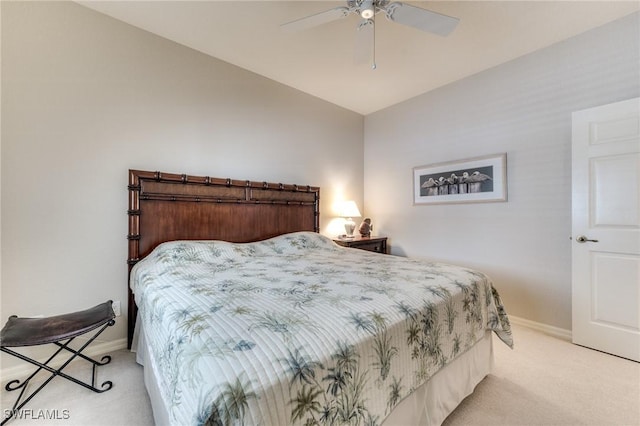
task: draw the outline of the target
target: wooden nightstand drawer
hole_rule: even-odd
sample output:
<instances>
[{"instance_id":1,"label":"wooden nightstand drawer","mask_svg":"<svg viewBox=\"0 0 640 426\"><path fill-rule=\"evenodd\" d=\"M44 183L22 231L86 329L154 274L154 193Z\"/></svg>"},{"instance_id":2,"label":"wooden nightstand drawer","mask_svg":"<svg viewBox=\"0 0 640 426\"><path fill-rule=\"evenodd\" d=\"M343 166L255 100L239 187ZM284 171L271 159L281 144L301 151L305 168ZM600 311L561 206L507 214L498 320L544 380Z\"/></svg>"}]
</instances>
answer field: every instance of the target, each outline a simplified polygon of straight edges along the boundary
<instances>
[{"instance_id":1,"label":"wooden nightstand drawer","mask_svg":"<svg viewBox=\"0 0 640 426\"><path fill-rule=\"evenodd\" d=\"M337 238L333 240L340 245L346 247L355 248L380 253L387 254L387 237L375 237L377 236L367 237L356 236L352 238Z\"/></svg>"}]
</instances>

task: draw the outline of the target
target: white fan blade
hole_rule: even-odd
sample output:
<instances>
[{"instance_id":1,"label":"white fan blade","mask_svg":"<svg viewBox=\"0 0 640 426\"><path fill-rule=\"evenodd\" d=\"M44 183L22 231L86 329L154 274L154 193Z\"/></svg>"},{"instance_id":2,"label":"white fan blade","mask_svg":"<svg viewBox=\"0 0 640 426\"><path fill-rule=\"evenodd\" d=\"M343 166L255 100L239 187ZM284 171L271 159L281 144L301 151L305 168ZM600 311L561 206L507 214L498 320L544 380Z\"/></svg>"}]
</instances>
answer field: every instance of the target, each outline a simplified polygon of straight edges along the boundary
<instances>
[{"instance_id":1,"label":"white fan blade","mask_svg":"<svg viewBox=\"0 0 640 426\"><path fill-rule=\"evenodd\" d=\"M387 18L394 22L413 27L422 31L434 33L442 36L446 36L454 30L458 23L459 19L406 4L398 2L390 3L386 8L386 14Z\"/></svg>"},{"instance_id":2,"label":"white fan blade","mask_svg":"<svg viewBox=\"0 0 640 426\"><path fill-rule=\"evenodd\" d=\"M371 19L365 19L359 24L355 41L354 60L356 64L362 64L371 62L373 57L374 39L374 28L375 22Z\"/></svg>"},{"instance_id":3,"label":"white fan blade","mask_svg":"<svg viewBox=\"0 0 640 426\"><path fill-rule=\"evenodd\" d=\"M349 14L350 10L346 7L340 7L322 12L286 23L280 26L281 29L290 32L294 32L314 27L326 23L339 19L345 18Z\"/></svg>"}]
</instances>

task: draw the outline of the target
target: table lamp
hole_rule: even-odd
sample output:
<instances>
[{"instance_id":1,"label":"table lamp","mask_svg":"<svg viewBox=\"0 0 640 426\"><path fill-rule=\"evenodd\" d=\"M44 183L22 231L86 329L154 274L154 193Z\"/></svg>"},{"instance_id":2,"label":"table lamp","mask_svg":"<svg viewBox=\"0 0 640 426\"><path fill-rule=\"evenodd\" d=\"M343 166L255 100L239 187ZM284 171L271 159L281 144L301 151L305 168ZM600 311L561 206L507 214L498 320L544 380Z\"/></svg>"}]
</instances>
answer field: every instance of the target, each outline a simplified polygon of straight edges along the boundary
<instances>
[{"instance_id":1,"label":"table lamp","mask_svg":"<svg viewBox=\"0 0 640 426\"><path fill-rule=\"evenodd\" d=\"M349 201L345 201L342 206L341 216L346 218L345 227L346 236L349 238L353 238L356 225L354 221L353 222L353 217L360 217L361 215L355 202L351 200Z\"/></svg>"}]
</instances>

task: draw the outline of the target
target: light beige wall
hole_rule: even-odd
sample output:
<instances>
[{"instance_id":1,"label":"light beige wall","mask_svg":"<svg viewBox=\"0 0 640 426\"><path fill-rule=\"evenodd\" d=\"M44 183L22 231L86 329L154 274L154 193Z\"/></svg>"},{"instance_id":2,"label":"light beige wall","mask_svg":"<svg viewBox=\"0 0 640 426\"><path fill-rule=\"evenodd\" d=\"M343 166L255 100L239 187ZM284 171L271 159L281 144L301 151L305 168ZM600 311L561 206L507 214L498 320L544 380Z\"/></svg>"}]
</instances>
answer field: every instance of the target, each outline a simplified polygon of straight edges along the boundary
<instances>
[{"instance_id":1,"label":"light beige wall","mask_svg":"<svg viewBox=\"0 0 640 426\"><path fill-rule=\"evenodd\" d=\"M529 320L564 329L571 329L571 138L571 112L640 95L640 65L639 14L634 15L368 116L365 120L365 208L383 234L389 235L393 253L440 260L478 268L491 276L502 295L509 313ZM508 203L496 203L413 206L412 167L467 158L507 152Z\"/></svg>"},{"instance_id":2,"label":"light beige wall","mask_svg":"<svg viewBox=\"0 0 640 426\"><path fill-rule=\"evenodd\" d=\"M2 177L2 321L9 315L47 315L79 310L109 299L120 300L126 314L127 247L127 172L129 168L276 182L319 185L321 189L321 231L332 234L333 203L343 198L354 198L362 207L363 187L363 117L259 76L135 28L70 2L2 2ZM122 316L103 340L125 338L126 316ZM2 362L10 362L3 353Z\"/></svg>"}]
</instances>

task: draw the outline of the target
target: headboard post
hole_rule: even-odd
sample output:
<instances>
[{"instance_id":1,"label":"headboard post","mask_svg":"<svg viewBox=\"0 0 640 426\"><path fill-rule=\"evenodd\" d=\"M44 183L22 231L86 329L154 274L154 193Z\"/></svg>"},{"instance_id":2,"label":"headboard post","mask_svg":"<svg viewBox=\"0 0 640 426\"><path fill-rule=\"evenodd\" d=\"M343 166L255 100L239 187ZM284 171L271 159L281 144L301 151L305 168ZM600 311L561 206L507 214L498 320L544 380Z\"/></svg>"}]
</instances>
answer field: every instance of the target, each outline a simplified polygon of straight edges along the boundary
<instances>
[{"instance_id":1,"label":"headboard post","mask_svg":"<svg viewBox=\"0 0 640 426\"><path fill-rule=\"evenodd\" d=\"M233 242L253 242L292 232L303 231L319 232L319 187L236 180L147 171L129 170L128 249L128 262L129 274L136 263L163 242L177 240L223 240ZM134 295L129 285L128 290L128 348L131 345L137 312Z\"/></svg>"}]
</instances>

